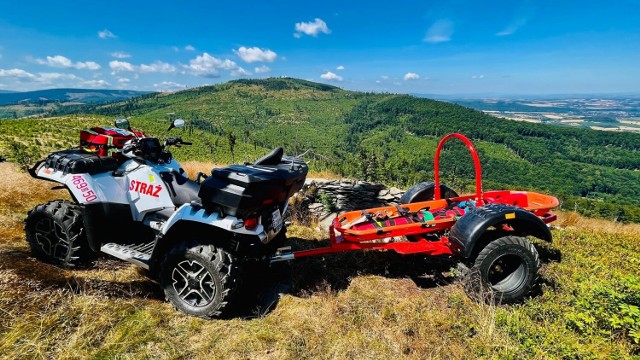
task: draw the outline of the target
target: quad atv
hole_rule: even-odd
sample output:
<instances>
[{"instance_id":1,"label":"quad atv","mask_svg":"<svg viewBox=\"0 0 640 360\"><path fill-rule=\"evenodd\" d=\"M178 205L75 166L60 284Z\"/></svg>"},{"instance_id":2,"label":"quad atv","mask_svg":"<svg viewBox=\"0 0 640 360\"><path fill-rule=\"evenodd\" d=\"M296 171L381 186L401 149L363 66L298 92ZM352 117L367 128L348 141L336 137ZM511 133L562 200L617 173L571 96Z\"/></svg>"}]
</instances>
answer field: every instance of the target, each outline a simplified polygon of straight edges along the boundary
<instances>
[{"instance_id":1,"label":"quad atv","mask_svg":"<svg viewBox=\"0 0 640 360\"><path fill-rule=\"evenodd\" d=\"M35 257L44 261L70 267L89 262L97 253L102 252L149 270L149 274L159 282L168 300L178 309L188 314L206 318L222 316L228 313L238 292L240 271L245 262L266 260L284 241L286 232L282 215L287 209L288 199L302 187L308 170L307 165L297 158L283 156L283 148L278 148L252 164L236 165L212 170L209 176L199 174L196 180L189 179L168 150L170 146L192 145L178 137L167 138L164 142L131 129L127 120L118 119L115 129L95 128L81 135L83 147L51 153L47 158L38 162L29 172L33 177L61 184L55 187L68 189L73 201L55 200L37 206L28 213L25 226L26 238ZM184 120L176 119L168 129L184 127Z\"/></svg>"}]
</instances>

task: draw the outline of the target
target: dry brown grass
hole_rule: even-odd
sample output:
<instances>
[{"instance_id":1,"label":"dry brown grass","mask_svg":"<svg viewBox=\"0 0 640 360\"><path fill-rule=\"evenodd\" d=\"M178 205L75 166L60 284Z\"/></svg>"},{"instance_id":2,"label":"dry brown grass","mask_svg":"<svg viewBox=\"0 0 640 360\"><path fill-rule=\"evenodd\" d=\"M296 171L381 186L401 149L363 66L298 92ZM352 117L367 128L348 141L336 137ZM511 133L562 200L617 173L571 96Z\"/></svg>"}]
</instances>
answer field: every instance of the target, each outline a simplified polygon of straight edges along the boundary
<instances>
[{"instance_id":1,"label":"dry brown grass","mask_svg":"<svg viewBox=\"0 0 640 360\"><path fill-rule=\"evenodd\" d=\"M223 167L227 165L210 162L190 161L183 161L185 162L180 162L181 166L185 171L191 179L195 179L198 172L202 172L206 175L210 175L213 168L218 167Z\"/></svg>"},{"instance_id":2,"label":"dry brown grass","mask_svg":"<svg viewBox=\"0 0 640 360\"><path fill-rule=\"evenodd\" d=\"M227 166L228 164L215 163L211 162L193 161L184 161L180 163L183 169L186 171L190 178L194 179L198 172L202 172L207 175L209 175L212 168L221 167ZM343 178L338 175L327 171L312 172L314 171L308 173L308 178L317 178L322 179L339 180Z\"/></svg>"},{"instance_id":3,"label":"dry brown grass","mask_svg":"<svg viewBox=\"0 0 640 360\"><path fill-rule=\"evenodd\" d=\"M298 359L302 358L441 359L562 357L578 358L594 353L604 357L623 357L632 351L629 343L618 339L594 340L574 332L563 325L561 314L571 307L571 291L567 290L557 312L548 311L556 290L550 289L540 298L519 306L498 308L476 303L466 297L461 286L451 281L422 259L375 252L341 254L296 261L291 268L292 288L269 313L224 320L207 321L186 316L173 310L163 299L156 285L138 272L134 266L114 260L99 259L92 268L71 271L39 262L30 257L24 238L22 220L30 207L46 200L63 197L64 191L48 191L51 184L33 180L7 163L0 165L3 176L0 182L0 358L13 359L51 358L72 359L99 358L219 358ZM326 235L310 228L293 226L288 233L295 248L307 248L326 244ZM549 278L564 283L575 272L553 265L546 270ZM196 171L208 171L215 164L185 163L192 177ZM577 239L571 231L557 232L560 244L569 244ZM570 225L583 226L584 219L573 219ZM558 222L568 226L570 220L563 218ZM575 344L586 344L583 351ZM610 228L599 226L601 232ZM620 231L616 225L609 230Z\"/></svg>"},{"instance_id":4,"label":"dry brown grass","mask_svg":"<svg viewBox=\"0 0 640 360\"><path fill-rule=\"evenodd\" d=\"M558 216L557 221L552 225L562 228L581 229L579 230L598 233L611 234L634 237L640 235L640 224L627 224L600 219L589 218L582 216L575 212L555 211Z\"/></svg>"}]
</instances>

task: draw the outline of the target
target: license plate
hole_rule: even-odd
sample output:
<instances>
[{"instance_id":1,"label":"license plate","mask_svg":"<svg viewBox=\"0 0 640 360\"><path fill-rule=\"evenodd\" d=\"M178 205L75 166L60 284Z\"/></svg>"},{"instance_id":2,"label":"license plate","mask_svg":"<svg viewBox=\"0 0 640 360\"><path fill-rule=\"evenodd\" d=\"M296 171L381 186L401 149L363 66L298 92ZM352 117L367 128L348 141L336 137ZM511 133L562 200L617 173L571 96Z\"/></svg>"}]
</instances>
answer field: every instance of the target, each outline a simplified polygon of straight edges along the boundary
<instances>
[{"instance_id":1,"label":"license plate","mask_svg":"<svg viewBox=\"0 0 640 360\"><path fill-rule=\"evenodd\" d=\"M272 219L273 229L277 231L281 228L283 223L281 215L279 209L276 209L272 214Z\"/></svg>"}]
</instances>

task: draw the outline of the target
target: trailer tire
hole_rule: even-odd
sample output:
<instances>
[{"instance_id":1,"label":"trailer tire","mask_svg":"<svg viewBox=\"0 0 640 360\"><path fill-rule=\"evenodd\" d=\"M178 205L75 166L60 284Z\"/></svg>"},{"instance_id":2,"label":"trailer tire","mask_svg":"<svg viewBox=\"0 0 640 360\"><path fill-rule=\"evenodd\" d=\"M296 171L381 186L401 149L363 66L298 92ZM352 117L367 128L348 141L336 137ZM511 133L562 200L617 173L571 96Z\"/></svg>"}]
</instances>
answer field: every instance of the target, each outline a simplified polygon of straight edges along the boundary
<instances>
[{"instance_id":1,"label":"trailer tire","mask_svg":"<svg viewBox=\"0 0 640 360\"><path fill-rule=\"evenodd\" d=\"M25 223L26 240L34 257L45 262L56 264L65 267L73 267L90 262L94 257L94 253L89 249L82 218L80 206L65 200L56 200L38 205L29 211Z\"/></svg>"},{"instance_id":2,"label":"trailer tire","mask_svg":"<svg viewBox=\"0 0 640 360\"><path fill-rule=\"evenodd\" d=\"M166 299L178 310L187 314L207 319L223 317L230 313L232 302L239 286L239 274L236 257L222 248L193 239L181 243L169 250L160 266L159 280L165 294Z\"/></svg>"},{"instance_id":3,"label":"trailer tire","mask_svg":"<svg viewBox=\"0 0 640 360\"><path fill-rule=\"evenodd\" d=\"M406 204L424 201L433 200L435 193L435 182L422 182L411 187L404 193L400 199L400 204ZM456 191L450 188L446 184L440 183L441 195L442 198L451 198L459 196Z\"/></svg>"},{"instance_id":4,"label":"trailer tire","mask_svg":"<svg viewBox=\"0 0 640 360\"><path fill-rule=\"evenodd\" d=\"M538 272L540 265L539 255L532 243L524 237L512 236L505 236L492 241L480 251L465 277L465 290L471 298L491 304L507 304L521 302L531 294L539 279Z\"/></svg>"}]
</instances>

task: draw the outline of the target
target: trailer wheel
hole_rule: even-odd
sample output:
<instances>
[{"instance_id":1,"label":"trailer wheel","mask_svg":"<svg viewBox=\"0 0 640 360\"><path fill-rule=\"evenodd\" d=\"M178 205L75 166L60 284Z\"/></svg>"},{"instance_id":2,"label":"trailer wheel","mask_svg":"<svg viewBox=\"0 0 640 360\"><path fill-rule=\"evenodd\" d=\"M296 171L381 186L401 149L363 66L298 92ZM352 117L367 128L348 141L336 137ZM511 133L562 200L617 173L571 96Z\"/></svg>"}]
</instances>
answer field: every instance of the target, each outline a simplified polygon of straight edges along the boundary
<instances>
[{"instance_id":1,"label":"trailer wheel","mask_svg":"<svg viewBox=\"0 0 640 360\"><path fill-rule=\"evenodd\" d=\"M235 257L223 249L195 240L190 240L180 244L169 251L162 262L159 279L167 300L178 310L191 315L208 319L227 315L230 310L234 296L238 287L238 270Z\"/></svg>"},{"instance_id":2,"label":"trailer wheel","mask_svg":"<svg viewBox=\"0 0 640 360\"><path fill-rule=\"evenodd\" d=\"M538 252L530 241L524 237L512 236L505 236L489 243L485 248L480 251L467 275L465 283L465 289L470 297L480 301L484 301L491 304L505 304L521 302L531 293L538 280L538 271L540 264Z\"/></svg>"},{"instance_id":3,"label":"trailer wheel","mask_svg":"<svg viewBox=\"0 0 640 360\"><path fill-rule=\"evenodd\" d=\"M63 200L56 200L35 206L29 213L25 221L25 227L26 239L31 249L33 256L43 261L68 267L72 267L87 262L93 258L93 254L89 248L84 230L80 207L73 203Z\"/></svg>"},{"instance_id":4,"label":"trailer wheel","mask_svg":"<svg viewBox=\"0 0 640 360\"><path fill-rule=\"evenodd\" d=\"M422 182L411 187L404 193L400 199L400 204L406 204L424 201L433 200L435 192L435 182ZM441 195L442 198L451 198L459 196L456 191L450 188L445 184L440 183Z\"/></svg>"}]
</instances>

